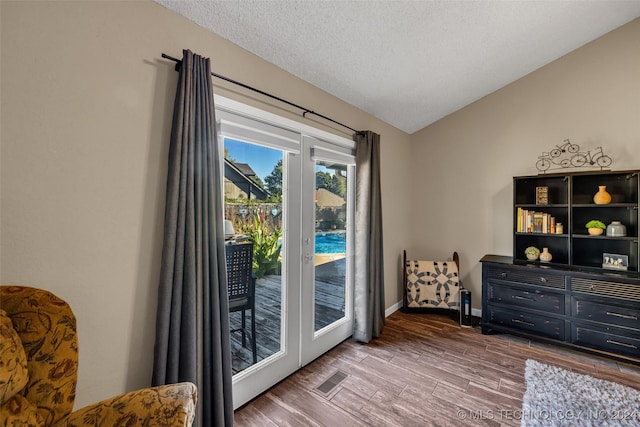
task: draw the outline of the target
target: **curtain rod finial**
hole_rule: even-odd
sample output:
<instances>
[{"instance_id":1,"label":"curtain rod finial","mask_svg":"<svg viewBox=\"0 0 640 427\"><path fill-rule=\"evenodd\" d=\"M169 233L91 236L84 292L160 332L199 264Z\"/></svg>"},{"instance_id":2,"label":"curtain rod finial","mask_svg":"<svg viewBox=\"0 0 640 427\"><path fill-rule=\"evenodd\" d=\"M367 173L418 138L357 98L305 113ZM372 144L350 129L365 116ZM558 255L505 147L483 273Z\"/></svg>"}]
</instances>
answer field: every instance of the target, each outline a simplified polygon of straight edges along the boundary
<instances>
[{"instance_id":1,"label":"curtain rod finial","mask_svg":"<svg viewBox=\"0 0 640 427\"><path fill-rule=\"evenodd\" d=\"M181 66L182 62L180 59L173 57L164 53L161 54L162 58L168 59L175 62L176 64L174 68L175 68L175 71L180 71Z\"/></svg>"}]
</instances>

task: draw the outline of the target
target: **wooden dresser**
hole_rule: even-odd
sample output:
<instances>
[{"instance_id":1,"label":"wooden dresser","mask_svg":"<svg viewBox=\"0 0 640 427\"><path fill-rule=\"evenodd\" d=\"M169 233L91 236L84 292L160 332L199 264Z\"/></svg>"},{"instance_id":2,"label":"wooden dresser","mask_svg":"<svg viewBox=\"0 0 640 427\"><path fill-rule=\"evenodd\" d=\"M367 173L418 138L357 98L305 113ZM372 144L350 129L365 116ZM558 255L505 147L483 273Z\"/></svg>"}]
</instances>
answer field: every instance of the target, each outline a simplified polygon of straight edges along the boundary
<instances>
[{"instance_id":1,"label":"wooden dresser","mask_svg":"<svg viewBox=\"0 0 640 427\"><path fill-rule=\"evenodd\" d=\"M487 255L482 258L482 333L504 332L543 342L556 344L640 365L640 279L636 273L597 271L593 272L578 268L516 262L511 257Z\"/></svg>"}]
</instances>

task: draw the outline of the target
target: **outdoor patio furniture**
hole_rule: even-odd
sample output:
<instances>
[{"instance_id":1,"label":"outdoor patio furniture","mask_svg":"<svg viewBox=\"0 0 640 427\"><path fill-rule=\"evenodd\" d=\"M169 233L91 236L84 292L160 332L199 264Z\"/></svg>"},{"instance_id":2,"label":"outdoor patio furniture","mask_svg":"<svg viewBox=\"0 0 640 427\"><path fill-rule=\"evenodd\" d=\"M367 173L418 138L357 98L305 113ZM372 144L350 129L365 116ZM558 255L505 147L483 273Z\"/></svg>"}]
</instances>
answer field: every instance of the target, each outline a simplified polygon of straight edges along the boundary
<instances>
[{"instance_id":1,"label":"outdoor patio furniture","mask_svg":"<svg viewBox=\"0 0 640 427\"><path fill-rule=\"evenodd\" d=\"M255 311L255 288L256 278L252 273L253 251L253 243L227 243L225 247L227 278L227 284L229 300L229 313L234 312L241 311L241 328L229 331L232 333L240 331L242 335L242 344L246 349L246 337L248 332L246 322L246 311L251 310L251 323L250 340L253 359L253 364L257 363Z\"/></svg>"}]
</instances>

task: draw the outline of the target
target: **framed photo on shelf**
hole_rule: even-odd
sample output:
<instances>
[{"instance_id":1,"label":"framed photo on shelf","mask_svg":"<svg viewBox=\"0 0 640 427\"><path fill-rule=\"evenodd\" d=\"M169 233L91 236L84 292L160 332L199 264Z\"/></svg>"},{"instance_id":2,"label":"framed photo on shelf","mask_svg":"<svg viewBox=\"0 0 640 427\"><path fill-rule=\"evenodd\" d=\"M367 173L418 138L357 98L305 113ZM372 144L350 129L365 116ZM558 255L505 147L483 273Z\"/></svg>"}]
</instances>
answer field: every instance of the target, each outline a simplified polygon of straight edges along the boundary
<instances>
[{"instance_id":1,"label":"framed photo on shelf","mask_svg":"<svg viewBox=\"0 0 640 427\"><path fill-rule=\"evenodd\" d=\"M603 253L603 257L602 268L620 270L628 270L628 256L619 254Z\"/></svg>"},{"instance_id":2,"label":"framed photo on shelf","mask_svg":"<svg viewBox=\"0 0 640 427\"><path fill-rule=\"evenodd\" d=\"M546 186L538 186L540 187L536 187L536 205L544 205L548 204L548 187Z\"/></svg>"}]
</instances>

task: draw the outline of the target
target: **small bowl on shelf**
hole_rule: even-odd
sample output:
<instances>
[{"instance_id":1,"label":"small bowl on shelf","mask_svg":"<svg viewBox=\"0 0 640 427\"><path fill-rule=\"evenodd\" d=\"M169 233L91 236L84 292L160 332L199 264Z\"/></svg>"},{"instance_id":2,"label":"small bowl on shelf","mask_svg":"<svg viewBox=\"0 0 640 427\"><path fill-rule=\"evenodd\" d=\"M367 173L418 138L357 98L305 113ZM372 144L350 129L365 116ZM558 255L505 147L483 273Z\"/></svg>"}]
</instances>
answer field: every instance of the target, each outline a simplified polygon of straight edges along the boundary
<instances>
[{"instance_id":1,"label":"small bowl on shelf","mask_svg":"<svg viewBox=\"0 0 640 427\"><path fill-rule=\"evenodd\" d=\"M626 235L626 226L620 223L622 222L618 221L613 221L607 226L606 230L606 234L607 236L616 237L625 237Z\"/></svg>"}]
</instances>

